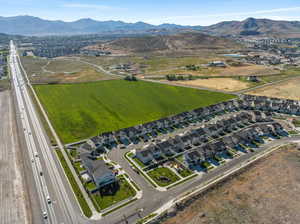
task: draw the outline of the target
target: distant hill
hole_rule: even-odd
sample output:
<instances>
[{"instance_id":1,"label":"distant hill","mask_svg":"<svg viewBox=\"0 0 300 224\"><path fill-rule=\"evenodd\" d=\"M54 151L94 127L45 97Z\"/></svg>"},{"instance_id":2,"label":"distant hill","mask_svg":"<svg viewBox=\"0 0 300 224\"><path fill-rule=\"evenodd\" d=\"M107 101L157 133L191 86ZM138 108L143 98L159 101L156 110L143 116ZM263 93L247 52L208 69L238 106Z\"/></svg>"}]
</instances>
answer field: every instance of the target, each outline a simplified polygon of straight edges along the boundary
<instances>
[{"instance_id":1,"label":"distant hill","mask_svg":"<svg viewBox=\"0 0 300 224\"><path fill-rule=\"evenodd\" d=\"M88 18L79 20L72 22L66 22L58 20L54 21L41 19L41 18L29 16L16 16L14 17L0 17L0 32L13 35L31 35L35 36L56 35L69 35L92 34L166 34L164 33L171 34L186 31L196 30L208 34L220 36L235 35L241 35L245 36L250 35L268 35L288 37L300 37L300 21L277 21L266 19L261 19L249 18L243 21L228 21L205 27L201 26L186 26L171 24L152 25L144 22L130 23L119 21L98 21Z\"/></svg>"},{"instance_id":2,"label":"distant hill","mask_svg":"<svg viewBox=\"0 0 300 224\"><path fill-rule=\"evenodd\" d=\"M277 21L266 19L261 19L249 18L243 21L231 21L223 22L210 26L203 28L203 32L215 35L240 35L244 36L251 35L277 36L294 37L300 37L300 21Z\"/></svg>"},{"instance_id":3,"label":"distant hill","mask_svg":"<svg viewBox=\"0 0 300 224\"><path fill-rule=\"evenodd\" d=\"M22 39L22 37L18 35L7 35L9 34L0 33L0 45L8 45L10 40L18 40Z\"/></svg>"},{"instance_id":4,"label":"distant hill","mask_svg":"<svg viewBox=\"0 0 300 224\"><path fill-rule=\"evenodd\" d=\"M82 19L72 22L57 21L53 21L41 19L37 17L27 16L16 16L14 17L0 17L0 32L8 34L31 35L67 35L84 34L107 33L134 33L141 32L149 30L165 30L184 29L188 29L193 27L186 26L182 26L174 24L163 24L157 26L141 22L133 23L127 23L120 21L98 21L90 19Z\"/></svg>"},{"instance_id":5,"label":"distant hill","mask_svg":"<svg viewBox=\"0 0 300 224\"><path fill-rule=\"evenodd\" d=\"M104 44L93 46L86 47L92 49L102 49L109 50L113 52L126 53L139 53L161 51L192 51L204 49L215 49L236 48L237 44L230 40L223 38L211 36L202 33L196 32L190 32L188 33L182 33L171 35L160 35L139 37L123 38L118 39Z\"/></svg>"}]
</instances>

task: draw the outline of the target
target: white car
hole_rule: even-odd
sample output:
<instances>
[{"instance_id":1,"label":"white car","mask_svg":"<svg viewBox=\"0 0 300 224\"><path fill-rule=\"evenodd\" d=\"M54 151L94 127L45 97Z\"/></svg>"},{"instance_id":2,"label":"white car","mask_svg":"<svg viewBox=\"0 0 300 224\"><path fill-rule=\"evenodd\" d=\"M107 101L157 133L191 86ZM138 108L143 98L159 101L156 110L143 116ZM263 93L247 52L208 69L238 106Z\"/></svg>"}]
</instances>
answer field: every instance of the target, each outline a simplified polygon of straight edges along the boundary
<instances>
[{"instance_id":1,"label":"white car","mask_svg":"<svg viewBox=\"0 0 300 224\"><path fill-rule=\"evenodd\" d=\"M43 218L46 219L47 219L48 215L47 217L47 212L45 210L43 213Z\"/></svg>"},{"instance_id":2,"label":"white car","mask_svg":"<svg viewBox=\"0 0 300 224\"><path fill-rule=\"evenodd\" d=\"M50 204L51 202L50 196L47 196L47 203Z\"/></svg>"}]
</instances>

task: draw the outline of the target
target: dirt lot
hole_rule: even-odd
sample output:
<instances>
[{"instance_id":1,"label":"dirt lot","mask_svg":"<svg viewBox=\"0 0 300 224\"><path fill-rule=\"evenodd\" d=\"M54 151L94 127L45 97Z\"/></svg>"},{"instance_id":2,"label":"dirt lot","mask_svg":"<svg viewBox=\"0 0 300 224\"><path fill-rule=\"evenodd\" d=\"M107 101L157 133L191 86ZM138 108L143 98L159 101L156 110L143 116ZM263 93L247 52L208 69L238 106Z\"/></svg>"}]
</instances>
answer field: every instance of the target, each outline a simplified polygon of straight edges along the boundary
<instances>
[{"instance_id":1,"label":"dirt lot","mask_svg":"<svg viewBox=\"0 0 300 224\"><path fill-rule=\"evenodd\" d=\"M201 79L186 81L179 81L173 82L171 83L175 83L187 85L199 87L203 87L220 90L229 91L229 92L236 91L248 88L249 86L249 84L245 82L229 78L212 78L210 79Z\"/></svg>"},{"instance_id":2,"label":"dirt lot","mask_svg":"<svg viewBox=\"0 0 300 224\"><path fill-rule=\"evenodd\" d=\"M173 218L168 220L163 224L236 224L240 223L247 224L284 224L288 223L292 224L296 224L300 223L300 157L300 152L295 145L291 147L285 147L257 163L243 173L218 187L207 193L196 201L189 207L179 213Z\"/></svg>"},{"instance_id":3,"label":"dirt lot","mask_svg":"<svg viewBox=\"0 0 300 224\"><path fill-rule=\"evenodd\" d=\"M200 76L205 76L209 75L214 76L246 76L257 75L255 76L268 75L277 74L280 72L273 69L269 68L265 66L257 65L246 65L242 66L229 66L225 68L215 68L211 67L207 68L203 67L200 70L196 71L189 71L183 68L177 68L173 67L173 69L169 68L168 70L164 70L158 71L154 73L151 73L151 75L155 75L180 74L188 74Z\"/></svg>"},{"instance_id":4,"label":"dirt lot","mask_svg":"<svg viewBox=\"0 0 300 224\"><path fill-rule=\"evenodd\" d=\"M67 83L86 82L104 80L115 78L107 75L102 72L98 71L95 67L86 64L79 61L66 60L63 58L58 58L54 60L37 58L31 57L21 57L22 63L30 78L32 82L37 83L51 83L49 82L58 83Z\"/></svg>"},{"instance_id":5,"label":"dirt lot","mask_svg":"<svg viewBox=\"0 0 300 224\"><path fill-rule=\"evenodd\" d=\"M21 149L18 143L16 129L13 118L13 104L9 91L2 91L0 94L0 111L1 115L0 120L1 125L0 134L0 207L0 224L23 224L30 223L29 220L30 212L26 208L27 195L25 190L25 186L21 169L24 167L20 163L20 156L19 154Z\"/></svg>"},{"instance_id":6,"label":"dirt lot","mask_svg":"<svg viewBox=\"0 0 300 224\"><path fill-rule=\"evenodd\" d=\"M287 98L287 99L300 100L300 87L299 89L300 82L300 78L296 78L291 80L274 85L261 88L257 89L253 91L249 92L249 94L266 96L270 97Z\"/></svg>"}]
</instances>

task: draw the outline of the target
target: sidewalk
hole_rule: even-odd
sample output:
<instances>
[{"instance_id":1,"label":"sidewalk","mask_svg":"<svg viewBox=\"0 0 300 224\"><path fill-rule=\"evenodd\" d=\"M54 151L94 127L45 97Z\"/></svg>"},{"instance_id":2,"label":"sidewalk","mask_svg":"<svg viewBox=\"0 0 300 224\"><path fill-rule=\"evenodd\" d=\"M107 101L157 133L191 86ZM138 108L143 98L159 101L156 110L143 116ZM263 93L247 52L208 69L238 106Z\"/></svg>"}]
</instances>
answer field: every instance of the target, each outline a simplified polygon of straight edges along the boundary
<instances>
[{"instance_id":1,"label":"sidewalk","mask_svg":"<svg viewBox=\"0 0 300 224\"><path fill-rule=\"evenodd\" d=\"M24 73L29 87L34 96L35 99L49 127L51 132L54 137L61 152L71 171L73 176L85 199L88 205L92 212L92 214L91 219L96 220L102 219L101 218L101 217L94 207L93 203L92 202L84 188L68 156L64 149L64 147L60 140L51 123L44 109L29 80L26 72L23 66L19 57L18 55L18 57L21 68ZM71 186L71 190L77 202L77 198ZM64 172L65 177L69 184L70 187L71 185L67 177L65 173ZM81 209L81 207L78 202L78 204L78 205L83 215L82 207ZM59 164L61 165L60 161Z\"/></svg>"}]
</instances>

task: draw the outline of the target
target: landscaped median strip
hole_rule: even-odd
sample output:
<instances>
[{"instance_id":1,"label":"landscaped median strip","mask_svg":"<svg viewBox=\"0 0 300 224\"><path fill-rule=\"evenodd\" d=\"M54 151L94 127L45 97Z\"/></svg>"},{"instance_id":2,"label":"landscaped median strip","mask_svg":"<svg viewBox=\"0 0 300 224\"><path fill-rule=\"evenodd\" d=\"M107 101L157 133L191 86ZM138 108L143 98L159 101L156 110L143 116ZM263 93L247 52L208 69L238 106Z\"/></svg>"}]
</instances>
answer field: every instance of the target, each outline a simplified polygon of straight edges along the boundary
<instances>
[{"instance_id":1,"label":"landscaped median strip","mask_svg":"<svg viewBox=\"0 0 300 224\"><path fill-rule=\"evenodd\" d=\"M70 185L71 185L73 192L79 204L82 213L87 217L95 219L100 219L101 217L94 214L93 214L95 210L94 211L93 205L89 198L85 196L86 191L85 193L81 190L81 186L79 186L80 182L76 180L77 176L75 177L74 178L75 172L75 171L70 163L68 156L64 150L64 148L51 123L48 117L46 112L43 108L43 107L28 78L28 76L21 62L19 57L18 57L22 71L23 71L29 87L37 104L37 105L41 112L43 116L42 116L45 120L58 146L59 150L55 150L56 152L57 157L59 158L60 164L64 170L64 173L68 180Z\"/></svg>"},{"instance_id":2,"label":"landscaped median strip","mask_svg":"<svg viewBox=\"0 0 300 224\"><path fill-rule=\"evenodd\" d=\"M137 221L137 224L143 224L151 219L156 216L158 215L155 213L153 213Z\"/></svg>"},{"instance_id":3,"label":"landscaped median strip","mask_svg":"<svg viewBox=\"0 0 300 224\"><path fill-rule=\"evenodd\" d=\"M85 199L77 183L74 178L72 173L65 160L65 159L60 150L55 150L58 157L66 175L72 188L75 195L78 201L83 212L87 217L91 217L92 216L92 212Z\"/></svg>"},{"instance_id":4,"label":"landscaped median strip","mask_svg":"<svg viewBox=\"0 0 300 224\"><path fill-rule=\"evenodd\" d=\"M169 189L174 187L185 182L194 178L197 176L198 176L198 174L195 174L188 176L180 181L178 182L176 182L168 186L167 189Z\"/></svg>"},{"instance_id":5,"label":"landscaped median strip","mask_svg":"<svg viewBox=\"0 0 300 224\"><path fill-rule=\"evenodd\" d=\"M135 198L125 203L110 210L102 214L102 216L106 216L115 211L123 207L127 206L127 205L132 203L133 202L137 200L137 198Z\"/></svg>"}]
</instances>

